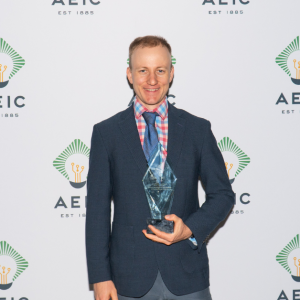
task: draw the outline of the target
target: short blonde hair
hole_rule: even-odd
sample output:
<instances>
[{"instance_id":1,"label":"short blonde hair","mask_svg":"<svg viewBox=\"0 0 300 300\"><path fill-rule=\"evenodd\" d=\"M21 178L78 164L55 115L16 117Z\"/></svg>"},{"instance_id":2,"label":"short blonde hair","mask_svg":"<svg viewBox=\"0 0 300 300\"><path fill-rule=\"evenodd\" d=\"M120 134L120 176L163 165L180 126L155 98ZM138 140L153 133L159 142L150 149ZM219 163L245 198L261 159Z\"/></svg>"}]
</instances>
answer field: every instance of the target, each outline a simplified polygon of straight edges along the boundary
<instances>
[{"instance_id":1,"label":"short blonde hair","mask_svg":"<svg viewBox=\"0 0 300 300\"><path fill-rule=\"evenodd\" d=\"M167 40L162 37L158 36L147 35L149 36L139 37L137 38L130 44L129 49L129 66L131 69L131 58L132 54L135 49L140 48L148 47L150 48L158 46L166 47L172 57L172 50L170 45L167 41ZM172 66L172 60L171 62L171 68Z\"/></svg>"}]
</instances>

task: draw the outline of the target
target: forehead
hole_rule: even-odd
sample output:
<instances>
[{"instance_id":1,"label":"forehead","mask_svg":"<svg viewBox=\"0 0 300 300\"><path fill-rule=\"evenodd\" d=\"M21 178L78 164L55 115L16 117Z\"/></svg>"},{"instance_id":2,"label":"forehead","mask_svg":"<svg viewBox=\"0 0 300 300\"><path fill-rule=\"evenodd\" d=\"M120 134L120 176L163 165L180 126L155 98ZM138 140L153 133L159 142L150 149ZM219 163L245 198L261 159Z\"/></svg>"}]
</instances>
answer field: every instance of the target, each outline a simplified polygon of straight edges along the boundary
<instances>
[{"instance_id":1,"label":"forehead","mask_svg":"<svg viewBox=\"0 0 300 300\"><path fill-rule=\"evenodd\" d=\"M131 61L132 67L138 68L139 67L168 67L170 66L171 56L167 48L162 46L157 46L155 47L139 47L133 51L131 58Z\"/></svg>"}]
</instances>

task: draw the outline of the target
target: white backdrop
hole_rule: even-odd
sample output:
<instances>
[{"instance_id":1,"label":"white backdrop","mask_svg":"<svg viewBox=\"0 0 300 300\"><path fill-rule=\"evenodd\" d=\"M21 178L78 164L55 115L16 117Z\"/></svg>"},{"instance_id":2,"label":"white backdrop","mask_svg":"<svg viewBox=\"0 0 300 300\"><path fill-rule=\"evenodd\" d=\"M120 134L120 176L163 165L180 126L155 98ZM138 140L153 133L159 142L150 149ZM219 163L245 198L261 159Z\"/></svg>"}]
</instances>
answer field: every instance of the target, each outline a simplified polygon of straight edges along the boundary
<instances>
[{"instance_id":1,"label":"white backdrop","mask_svg":"<svg viewBox=\"0 0 300 300\"><path fill-rule=\"evenodd\" d=\"M125 77L129 44L136 37L150 34L164 36L171 45L176 62L174 83L169 93L175 95L176 106L211 121L214 134L218 142L228 136L250 159L250 163L236 177L232 186L237 196L237 203L227 221L210 240L208 245L211 291L214 300L235 299L300 299L297 295L300 286L276 260L276 256L299 232L299 145L300 105L292 104L292 93L299 93L300 89L275 62L275 58L300 34L299 21L300 1L252 0L247 5L233 0L214 1L215 5L198 0L181 1L103 0L97 6L81 0L54 4L52 0L1 0L0 36L25 60L25 65L11 79L6 87L0 89L0 132L1 220L0 241L6 242L28 262L28 266L6 291L0 288L0 299L28 300L39 299L94 299L87 280L84 233L86 186L77 190L68 181L74 181L75 176L70 167L71 160L88 169L83 155L77 154L66 161L69 180L53 166L53 162L77 138L89 148L93 125L126 108L133 94ZM13 281L14 261L0 251L0 266L11 267L8 283ZM0 53L0 64L13 66L6 54ZM275 104L282 92L288 103ZM300 51L295 51L290 57L300 60ZM204 202L204 192L199 188L199 201ZM16 101L26 106L17 107L13 100L18 96L23 96ZM293 78L297 72L288 60ZM240 196L246 193L242 200L248 204L241 203ZM295 273L296 265L289 268ZM8 108L8 96L11 103Z\"/></svg>"}]
</instances>

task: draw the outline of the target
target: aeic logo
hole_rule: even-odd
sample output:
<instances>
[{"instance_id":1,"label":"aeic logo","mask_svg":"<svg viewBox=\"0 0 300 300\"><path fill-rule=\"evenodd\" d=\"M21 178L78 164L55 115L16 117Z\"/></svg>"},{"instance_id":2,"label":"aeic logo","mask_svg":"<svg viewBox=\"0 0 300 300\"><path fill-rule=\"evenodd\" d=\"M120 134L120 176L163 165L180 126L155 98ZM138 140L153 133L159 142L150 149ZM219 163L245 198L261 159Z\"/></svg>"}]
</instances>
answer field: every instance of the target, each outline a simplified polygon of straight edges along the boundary
<instances>
[{"instance_id":1,"label":"aeic logo","mask_svg":"<svg viewBox=\"0 0 300 300\"><path fill-rule=\"evenodd\" d=\"M290 241L276 257L276 261L290 274L291 274L292 279L297 282L300 282L300 243L299 234L298 234Z\"/></svg>"},{"instance_id":2,"label":"aeic logo","mask_svg":"<svg viewBox=\"0 0 300 300\"><path fill-rule=\"evenodd\" d=\"M0 88L4 88L8 84L10 79L25 65L25 61L8 43L1 38L0 39Z\"/></svg>"},{"instance_id":3,"label":"aeic logo","mask_svg":"<svg viewBox=\"0 0 300 300\"><path fill-rule=\"evenodd\" d=\"M291 81L296 85L300 85L300 57L299 36L298 36L279 54L275 61L285 72L287 75L291 77Z\"/></svg>"},{"instance_id":4,"label":"aeic logo","mask_svg":"<svg viewBox=\"0 0 300 300\"><path fill-rule=\"evenodd\" d=\"M6 290L10 288L14 282L28 266L28 262L14 249L5 241L1 241L0 244L0 290Z\"/></svg>"},{"instance_id":5,"label":"aeic logo","mask_svg":"<svg viewBox=\"0 0 300 300\"><path fill-rule=\"evenodd\" d=\"M225 162L225 164L230 182L232 185L235 180L235 179L241 172L250 162L250 158L228 137L224 137L218 144L219 147L223 155Z\"/></svg>"},{"instance_id":6,"label":"aeic logo","mask_svg":"<svg viewBox=\"0 0 300 300\"><path fill-rule=\"evenodd\" d=\"M88 162L90 151L88 147L79 139L75 139L53 162L53 166L67 179L68 179L71 186L77 189L79 189L85 186L86 182L88 166Z\"/></svg>"}]
</instances>

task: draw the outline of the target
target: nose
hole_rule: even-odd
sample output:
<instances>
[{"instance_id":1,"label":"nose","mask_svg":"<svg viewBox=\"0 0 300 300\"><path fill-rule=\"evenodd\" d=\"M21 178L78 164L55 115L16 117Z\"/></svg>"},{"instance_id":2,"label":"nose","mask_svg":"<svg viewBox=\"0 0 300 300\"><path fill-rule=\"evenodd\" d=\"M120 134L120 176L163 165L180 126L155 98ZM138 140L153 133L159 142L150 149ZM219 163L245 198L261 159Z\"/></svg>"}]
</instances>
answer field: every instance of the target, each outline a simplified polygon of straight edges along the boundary
<instances>
[{"instance_id":1,"label":"nose","mask_svg":"<svg viewBox=\"0 0 300 300\"><path fill-rule=\"evenodd\" d=\"M155 72L150 72L147 82L148 84L153 86L157 84L157 80Z\"/></svg>"}]
</instances>

